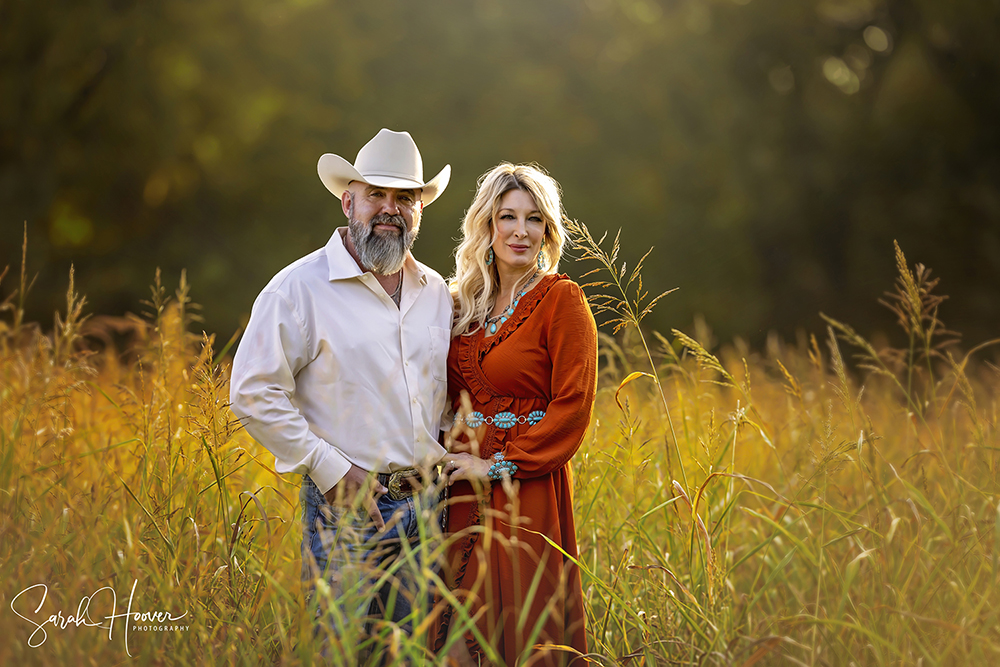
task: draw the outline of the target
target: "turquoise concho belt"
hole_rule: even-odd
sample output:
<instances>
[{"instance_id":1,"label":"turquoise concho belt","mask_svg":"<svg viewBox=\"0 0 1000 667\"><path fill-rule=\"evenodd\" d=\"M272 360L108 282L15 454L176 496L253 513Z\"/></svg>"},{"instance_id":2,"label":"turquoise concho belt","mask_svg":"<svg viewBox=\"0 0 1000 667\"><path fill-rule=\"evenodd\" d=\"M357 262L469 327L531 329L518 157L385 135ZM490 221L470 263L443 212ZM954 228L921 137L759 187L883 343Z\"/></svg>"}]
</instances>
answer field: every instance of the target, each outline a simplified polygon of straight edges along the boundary
<instances>
[{"instance_id":1,"label":"turquoise concho belt","mask_svg":"<svg viewBox=\"0 0 1000 667\"><path fill-rule=\"evenodd\" d=\"M526 415L516 415L511 412L503 412L488 416L484 416L483 413L476 411L462 417L461 415L456 418L456 421L464 421L466 425L472 428L477 428L483 424L492 425L500 429L507 429L511 428L516 424L526 424L533 425L538 423L545 416L545 412L541 410L535 410Z\"/></svg>"}]
</instances>

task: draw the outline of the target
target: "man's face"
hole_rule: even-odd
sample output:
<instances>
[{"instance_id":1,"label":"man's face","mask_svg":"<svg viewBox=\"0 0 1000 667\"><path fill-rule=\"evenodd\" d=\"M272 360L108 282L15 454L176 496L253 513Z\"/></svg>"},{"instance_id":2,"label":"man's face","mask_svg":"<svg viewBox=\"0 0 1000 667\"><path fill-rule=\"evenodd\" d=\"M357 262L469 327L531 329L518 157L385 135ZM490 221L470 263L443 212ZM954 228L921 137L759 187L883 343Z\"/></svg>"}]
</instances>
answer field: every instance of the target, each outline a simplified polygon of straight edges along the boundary
<instances>
[{"instance_id":1,"label":"man's face","mask_svg":"<svg viewBox=\"0 0 1000 667\"><path fill-rule=\"evenodd\" d=\"M386 275L394 273L402 267L407 252L412 246L418 234L421 210L420 190L383 188L352 181L343 200L344 209L349 221L349 229L353 243L363 267L376 273Z\"/></svg>"}]
</instances>

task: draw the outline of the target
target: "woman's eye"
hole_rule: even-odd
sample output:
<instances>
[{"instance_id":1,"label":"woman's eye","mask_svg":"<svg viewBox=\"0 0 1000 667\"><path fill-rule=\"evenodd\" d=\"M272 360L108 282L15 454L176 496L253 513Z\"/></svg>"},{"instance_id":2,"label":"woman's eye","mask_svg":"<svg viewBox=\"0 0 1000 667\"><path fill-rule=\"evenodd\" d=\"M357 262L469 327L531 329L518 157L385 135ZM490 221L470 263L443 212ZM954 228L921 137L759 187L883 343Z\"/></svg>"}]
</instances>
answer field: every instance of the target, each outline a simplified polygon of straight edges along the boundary
<instances>
[{"instance_id":1,"label":"woman's eye","mask_svg":"<svg viewBox=\"0 0 1000 667\"><path fill-rule=\"evenodd\" d=\"M500 215L500 219L503 220L507 220L512 219L514 218L513 214L505 213Z\"/></svg>"}]
</instances>

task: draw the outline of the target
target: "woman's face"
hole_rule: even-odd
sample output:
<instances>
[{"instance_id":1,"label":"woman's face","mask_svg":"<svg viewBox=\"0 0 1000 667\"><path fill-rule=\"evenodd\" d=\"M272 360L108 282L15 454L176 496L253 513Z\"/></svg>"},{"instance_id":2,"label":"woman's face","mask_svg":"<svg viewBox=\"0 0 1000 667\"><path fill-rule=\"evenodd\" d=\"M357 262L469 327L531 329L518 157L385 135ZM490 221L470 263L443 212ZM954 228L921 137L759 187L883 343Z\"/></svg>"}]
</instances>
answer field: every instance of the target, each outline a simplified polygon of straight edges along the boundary
<instances>
[{"instance_id":1,"label":"woman's face","mask_svg":"<svg viewBox=\"0 0 1000 667\"><path fill-rule=\"evenodd\" d=\"M505 193L500 200L500 208L494 221L496 236L493 246L496 261L499 269L522 270L536 263L546 228L545 222L531 195L521 189L514 189Z\"/></svg>"}]
</instances>

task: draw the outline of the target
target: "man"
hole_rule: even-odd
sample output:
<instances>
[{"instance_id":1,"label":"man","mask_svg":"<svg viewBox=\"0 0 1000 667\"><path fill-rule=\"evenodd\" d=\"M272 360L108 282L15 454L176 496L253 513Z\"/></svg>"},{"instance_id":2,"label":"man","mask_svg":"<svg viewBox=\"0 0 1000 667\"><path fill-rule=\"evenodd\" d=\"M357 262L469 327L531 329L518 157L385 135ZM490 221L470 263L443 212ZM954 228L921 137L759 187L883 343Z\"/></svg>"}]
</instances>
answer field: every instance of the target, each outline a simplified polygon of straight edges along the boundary
<instances>
[{"instance_id":1,"label":"man","mask_svg":"<svg viewBox=\"0 0 1000 667\"><path fill-rule=\"evenodd\" d=\"M383 129L358 152L354 165L334 154L322 155L317 166L321 181L340 201L349 226L337 229L325 246L281 270L258 296L234 361L231 382L231 407L253 437L275 455L277 472L303 474L303 579L327 578L335 602L359 579L357 567L362 560L384 568L417 533L416 479L432 467L446 452L438 443L446 398L446 366L453 301L441 275L414 260L410 250L419 230L422 210L444 191L451 175L448 164L432 180L424 182L421 156L409 133ZM410 611L413 567L398 570L395 595L385 586L371 604L371 611L404 622ZM346 615L334 614L343 621L369 612L367 601Z\"/></svg>"}]
</instances>

